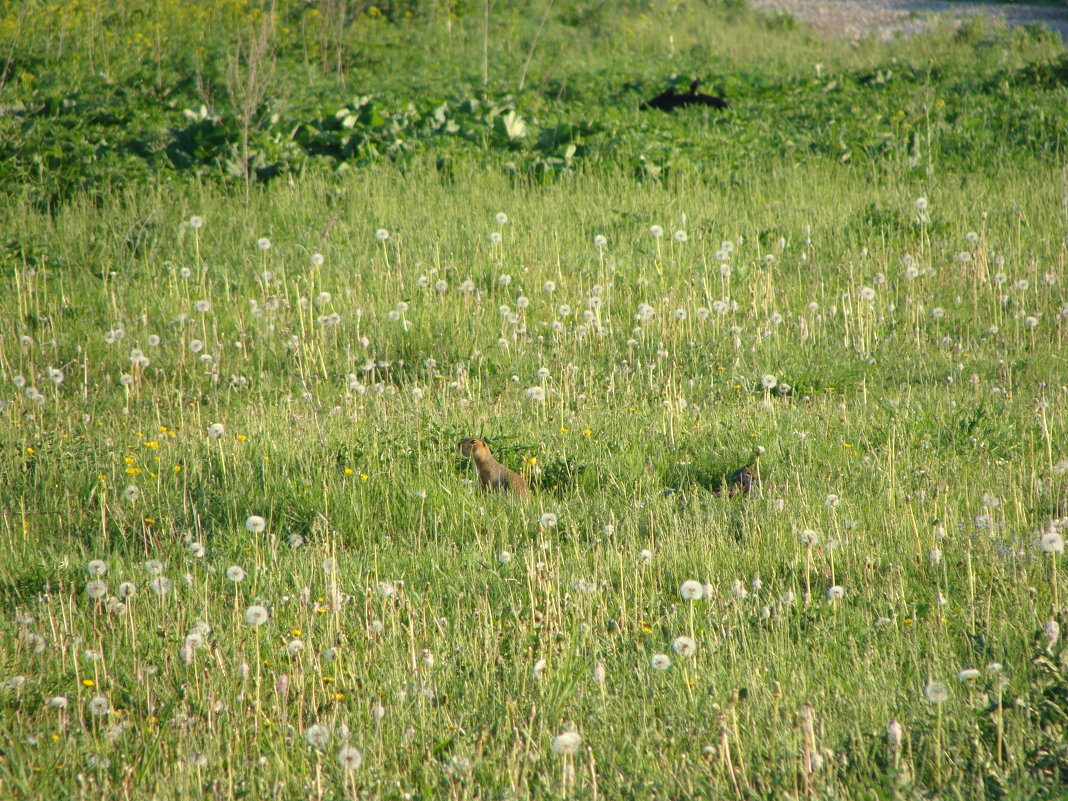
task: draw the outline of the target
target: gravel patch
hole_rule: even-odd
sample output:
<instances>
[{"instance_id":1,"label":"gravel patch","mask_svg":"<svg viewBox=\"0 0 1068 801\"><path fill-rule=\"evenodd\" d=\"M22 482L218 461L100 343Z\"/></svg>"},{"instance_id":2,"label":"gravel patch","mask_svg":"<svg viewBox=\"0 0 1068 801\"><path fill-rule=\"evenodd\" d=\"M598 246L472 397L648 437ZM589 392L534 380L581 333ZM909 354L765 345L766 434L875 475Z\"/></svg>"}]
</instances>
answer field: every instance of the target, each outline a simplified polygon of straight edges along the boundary
<instances>
[{"instance_id":1,"label":"gravel patch","mask_svg":"<svg viewBox=\"0 0 1068 801\"><path fill-rule=\"evenodd\" d=\"M944 0L749 0L752 8L773 12L786 12L799 20L843 38L856 39L868 36L872 31L883 41L917 32L935 23L947 20L956 24L971 16L982 15L1002 20L1010 27L1039 23L1044 24L1061 36L1062 40L1068 39L1068 8L1019 4L995 4L948 2Z\"/></svg>"}]
</instances>

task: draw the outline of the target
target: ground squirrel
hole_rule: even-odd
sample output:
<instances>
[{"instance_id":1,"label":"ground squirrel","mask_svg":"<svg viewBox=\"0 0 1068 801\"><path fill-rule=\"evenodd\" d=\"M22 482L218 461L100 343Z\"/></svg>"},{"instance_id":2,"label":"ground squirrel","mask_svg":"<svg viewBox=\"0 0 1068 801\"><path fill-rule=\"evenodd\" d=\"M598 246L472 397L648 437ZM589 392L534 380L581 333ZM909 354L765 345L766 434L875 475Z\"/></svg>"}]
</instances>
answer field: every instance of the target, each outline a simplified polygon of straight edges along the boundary
<instances>
[{"instance_id":1,"label":"ground squirrel","mask_svg":"<svg viewBox=\"0 0 1068 801\"><path fill-rule=\"evenodd\" d=\"M757 470L757 461L764 452L763 447L758 447L753 458L753 462L734 471L727 479L725 484L712 490L714 495L726 494L731 497L739 494L746 495L755 487L759 486L760 480Z\"/></svg>"},{"instance_id":2,"label":"ground squirrel","mask_svg":"<svg viewBox=\"0 0 1068 801\"><path fill-rule=\"evenodd\" d=\"M529 494L527 482L524 477L504 466L493 457L486 442L478 438L469 438L461 441L458 446L462 455L473 460L477 470L481 487L486 490L511 492L524 497Z\"/></svg>"}]
</instances>

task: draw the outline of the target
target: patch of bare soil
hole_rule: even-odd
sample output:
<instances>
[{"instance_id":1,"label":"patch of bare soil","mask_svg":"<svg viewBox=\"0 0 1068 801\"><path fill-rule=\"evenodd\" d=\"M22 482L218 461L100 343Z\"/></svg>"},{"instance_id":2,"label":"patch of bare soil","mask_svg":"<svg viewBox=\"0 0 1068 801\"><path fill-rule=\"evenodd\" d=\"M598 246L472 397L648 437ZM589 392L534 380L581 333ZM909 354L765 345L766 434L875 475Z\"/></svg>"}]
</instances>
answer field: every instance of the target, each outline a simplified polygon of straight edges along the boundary
<instances>
[{"instance_id":1,"label":"patch of bare soil","mask_svg":"<svg viewBox=\"0 0 1068 801\"><path fill-rule=\"evenodd\" d=\"M858 39L873 33L885 40L919 31L939 21L948 20L957 24L971 16L982 15L1001 20L1011 27L1040 23L1046 25L1064 39L1068 39L1068 8L1019 4L996 4L949 2L945 0L750 0L752 8L774 12L785 12L799 20L843 38Z\"/></svg>"}]
</instances>

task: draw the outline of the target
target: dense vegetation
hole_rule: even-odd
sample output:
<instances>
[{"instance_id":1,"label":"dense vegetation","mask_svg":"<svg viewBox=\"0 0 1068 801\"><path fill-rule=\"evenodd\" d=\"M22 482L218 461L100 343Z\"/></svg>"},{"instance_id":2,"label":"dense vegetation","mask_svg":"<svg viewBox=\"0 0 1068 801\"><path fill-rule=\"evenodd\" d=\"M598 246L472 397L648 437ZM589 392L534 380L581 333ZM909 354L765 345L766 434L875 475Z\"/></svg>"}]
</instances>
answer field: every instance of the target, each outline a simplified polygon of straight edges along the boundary
<instances>
[{"instance_id":1,"label":"dense vegetation","mask_svg":"<svg viewBox=\"0 0 1068 801\"><path fill-rule=\"evenodd\" d=\"M0 446L0 795L7 797L614 798L1058 798L1068 786L1068 648L1064 647L1068 308L1065 49L1046 30L940 26L907 41L843 43L734 3L528 3L358 2L201 3L0 3ZM485 436L500 459L531 478L532 500L480 494L455 446L463 436ZM698 76L730 101L727 111L638 112L639 101ZM725 492L724 477L751 462L761 479L749 494Z\"/></svg>"}]
</instances>

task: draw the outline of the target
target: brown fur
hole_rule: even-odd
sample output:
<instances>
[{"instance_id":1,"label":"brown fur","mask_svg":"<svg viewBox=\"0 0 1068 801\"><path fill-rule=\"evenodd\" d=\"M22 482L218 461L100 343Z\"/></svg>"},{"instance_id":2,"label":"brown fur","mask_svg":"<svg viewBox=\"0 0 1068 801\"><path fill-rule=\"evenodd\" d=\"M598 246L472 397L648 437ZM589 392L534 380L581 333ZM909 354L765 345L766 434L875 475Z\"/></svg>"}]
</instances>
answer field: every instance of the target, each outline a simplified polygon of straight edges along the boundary
<instances>
[{"instance_id":1,"label":"brown fur","mask_svg":"<svg viewBox=\"0 0 1068 801\"><path fill-rule=\"evenodd\" d=\"M461 441L458 446L461 454L474 462L477 470L481 487L485 490L509 492L522 496L527 496L529 491L526 479L503 465L493 457L486 442L478 438L469 438Z\"/></svg>"}]
</instances>

